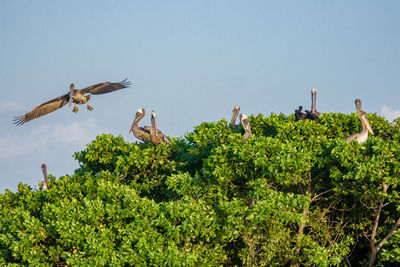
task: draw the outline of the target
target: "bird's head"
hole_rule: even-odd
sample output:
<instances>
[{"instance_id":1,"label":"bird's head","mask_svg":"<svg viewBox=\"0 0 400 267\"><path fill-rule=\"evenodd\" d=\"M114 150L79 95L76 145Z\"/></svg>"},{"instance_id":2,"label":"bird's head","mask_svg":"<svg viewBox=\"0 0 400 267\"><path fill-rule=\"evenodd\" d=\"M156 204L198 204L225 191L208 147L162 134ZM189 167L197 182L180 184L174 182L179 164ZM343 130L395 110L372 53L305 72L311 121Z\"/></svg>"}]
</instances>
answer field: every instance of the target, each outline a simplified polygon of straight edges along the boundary
<instances>
[{"instance_id":1,"label":"bird's head","mask_svg":"<svg viewBox=\"0 0 400 267\"><path fill-rule=\"evenodd\" d=\"M151 116L152 118L156 118L156 112L153 110L152 109Z\"/></svg>"},{"instance_id":2,"label":"bird's head","mask_svg":"<svg viewBox=\"0 0 400 267\"><path fill-rule=\"evenodd\" d=\"M240 111L240 107L238 105L234 105L232 111L233 112L239 112Z\"/></svg>"},{"instance_id":3,"label":"bird's head","mask_svg":"<svg viewBox=\"0 0 400 267\"><path fill-rule=\"evenodd\" d=\"M135 117L135 119L141 118L140 119L144 117L145 115L145 109L143 108L138 108Z\"/></svg>"},{"instance_id":4,"label":"bird's head","mask_svg":"<svg viewBox=\"0 0 400 267\"><path fill-rule=\"evenodd\" d=\"M141 108L137 109L136 115L137 114L143 114L144 112L144 108Z\"/></svg>"},{"instance_id":5,"label":"bird's head","mask_svg":"<svg viewBox=\"0 0 400 267\"><path fill-rule=\"evenodd\" d=\"M312 88L312 94L315 94L317 92L316 88Z\"/></svg>"},{"instance_id":6,"label":"bird's head","mask_svg":"<svg viewBox=\"0 0 400 267\"><path fill-rule=\"evenodd\" d=\"M41 167L42 169L46 169L47 168L46 164L42 164Z\"/></svg>"},{"instance_id":7,"label":"bird's head","mask_svg":"<svg viewBox=\"0 0 400 267\"><path fill-rule=\"evenodd\" d=\"M73 90L74 90L75 86L73 82L70 84L70 89Z\"/></svg>"},{"instance_id":8,"label":"bird's head","mask_svg":"<svg viewBox=\"0 0 400 267\"><path fill-rule=\"evenodd\" d=\"M361 110L362 108L361 100L359 99L355 99L355 105L357 109L357 110Z\"/></svg>"}]
</instances>

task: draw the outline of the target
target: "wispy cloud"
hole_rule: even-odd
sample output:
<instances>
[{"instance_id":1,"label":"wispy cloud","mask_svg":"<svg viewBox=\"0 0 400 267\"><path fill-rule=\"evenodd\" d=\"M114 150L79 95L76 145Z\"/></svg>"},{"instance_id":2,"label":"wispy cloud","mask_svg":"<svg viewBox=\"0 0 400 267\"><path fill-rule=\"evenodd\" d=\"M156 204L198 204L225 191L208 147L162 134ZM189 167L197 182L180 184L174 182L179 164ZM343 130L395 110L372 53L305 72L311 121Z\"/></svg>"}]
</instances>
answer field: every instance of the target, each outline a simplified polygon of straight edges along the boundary
<instances>
[{"instance_id":1,"label":"wispy cloud","mask_svg":"<svg viewBox=\"0 0 400 267\"><path fill-rule=\"evenodd\" d=\"M392 121L397 118L400 117L400 110L394 110L389 107L385 105L381 108L381 113L387 120L391 122Z\"/></svg>"},{"instance_id":2,"label":"wispy cloud","mask_svg":"<svg viewBox=\"0 0 400 267\"><path fill-rule=\"evenodd\" d=\"M0 101L0 111L15 112L22 111L26 109L27 108L23 105L19 103L10 101Z\"/></svg>"},{"instance_id":3,"label":"wispy cloud","mask_svg":"<svg viewBox=\"0 0 400 267\"><path fill-rule=\"evenodd\" d=\"M41 125L27 135L0 136L0 158L7 159L31 153L42 146L51 146L55 144L70 144L76 146L82 146L92 140L98 132L98 127L93 120L89 120L83 123L74 122L68 123L60 123L53 126L47 125Z\"/></svg>"}]
</instances>

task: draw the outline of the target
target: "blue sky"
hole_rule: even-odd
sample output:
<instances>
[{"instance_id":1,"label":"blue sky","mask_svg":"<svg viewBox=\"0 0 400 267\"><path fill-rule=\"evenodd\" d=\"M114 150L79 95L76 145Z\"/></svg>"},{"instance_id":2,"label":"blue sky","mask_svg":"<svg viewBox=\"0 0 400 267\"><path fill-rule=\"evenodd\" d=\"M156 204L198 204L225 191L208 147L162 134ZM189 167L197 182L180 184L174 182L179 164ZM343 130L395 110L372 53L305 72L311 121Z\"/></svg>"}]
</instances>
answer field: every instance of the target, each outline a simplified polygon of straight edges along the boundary
<instances>
[{"instance_id":1,"label":"blue sky","mask_svg":"<svg viewBox=\"0 0 400 267\"><path fill-rule=\"evenodd\" d=\"M71 174L78 165L71 155L80 150L99 133L121 134L129 143L137 140L128 132L136 109L143 107L157 112L158 127L169 136L181 136L203 121L216 121L224 117L229 119L232 106L237 104L245 114L291 113L301 104L307 107L310 103L310 89L314 87L318 90L318 112L354 112L354 98L361 98L365 111L385 116L390 120L399 115L400 45L400 2L395 1L186 1L19 1L0 0L0 79L1 83L0 114L0 193L7 188L14 190L19 182L27 183L36 188L42 176L40 165L46 163L50 173L58 177L65 174ZM12 124L12 118L30 111L35 106L67 92L72 81L78 89L103 81L120 81L126 77L132 81L132 87L107 95L93 96L90 103L94 109L91 113L82 105L76 115L67 107L18 127ZM149 125L150 121L147 115L142 124Z\"/></svg>"}]
</instances>

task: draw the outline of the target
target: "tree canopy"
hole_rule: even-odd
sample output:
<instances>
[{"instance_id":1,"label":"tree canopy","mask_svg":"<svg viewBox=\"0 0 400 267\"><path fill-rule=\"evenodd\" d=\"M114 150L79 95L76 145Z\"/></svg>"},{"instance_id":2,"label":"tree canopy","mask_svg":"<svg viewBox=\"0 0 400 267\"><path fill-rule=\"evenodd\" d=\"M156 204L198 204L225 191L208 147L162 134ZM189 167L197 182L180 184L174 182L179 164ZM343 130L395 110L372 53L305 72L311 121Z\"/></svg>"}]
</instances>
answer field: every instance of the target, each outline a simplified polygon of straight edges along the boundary
<instances>
[{"instance_id":1,"label":"tree canopy","mask_svg":"<svg viewBox=\"0 0 400 267\"><path fill-rule=\"evenodd\" d=\"M100 134L83 150L74 155L80 166L73 174L57 178L49 174L50 188L46 190L35 190L22 182L15 193L8 190L0 196L0 265L85 265L89 266L122 265L214 266L219 265L255 266L298 265L316 266L383 264L400 261L400 198L398 190L400 183L400 129L375 114L367 114L375 135L363 144L344 142L347 136L360 131L362 127L355 113L349 115L337 113L323 113L318 121L304 120L295 122L294 115L273 114L269 116L258 115L249 117L253 137L243 141L243 128L234 129L225 120L203 123L181 138L171 138L171 144L162 143L156 147L149 143L138 143L108 134Z\"/></svg>"}]
</instances>

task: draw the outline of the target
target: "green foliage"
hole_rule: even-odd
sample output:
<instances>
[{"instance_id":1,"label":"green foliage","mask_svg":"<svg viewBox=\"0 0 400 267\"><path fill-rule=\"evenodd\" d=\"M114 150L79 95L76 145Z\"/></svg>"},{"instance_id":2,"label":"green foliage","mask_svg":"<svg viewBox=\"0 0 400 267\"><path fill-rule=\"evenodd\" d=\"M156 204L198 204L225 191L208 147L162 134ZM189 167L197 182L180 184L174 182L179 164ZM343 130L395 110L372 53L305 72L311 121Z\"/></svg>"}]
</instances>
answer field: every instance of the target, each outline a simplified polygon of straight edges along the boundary
<instances>
[{"instance_id":1,"label":"green foliage","mask_svg":"<svg viewBox=\"0 0 400 267\"><path fill-rule=\"evenodd\" d=\"M201 124L183 138L172 138L171 143L158 145L125 142L121 136L100 135L82 151L74 154L80 165L72 176L50 177L51 187L46 191L35 190L21 183L16 193L8 191L0 195L0 265L42 265L121 266L125 265L212 266L224 265L269 266L296 264L322 266L344 265L348 262L355 265L368 263L369 241L379 203L384 203L375 239L379 243L391 230L400 216L400 197L397 189L400 184L400 130L374 114L369 114L368 118L375 134L364 144L344 142L345 137L362 130L355 112L351 115L328 113L322 114L319 121L295 121L293 115L249 116L253 137L243 141L241 125L236 131L224 120ZM380 265L400 261L400 234L397 230L383 246L377 260ZM387 191L383 191L383 185L389 186Z\"/></svg>"}]
</instances>

